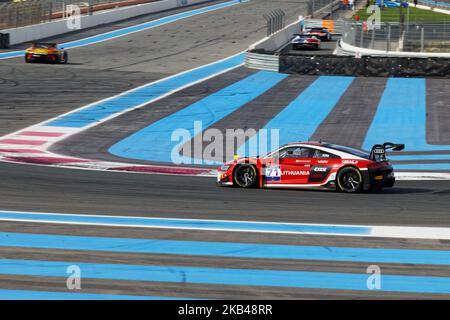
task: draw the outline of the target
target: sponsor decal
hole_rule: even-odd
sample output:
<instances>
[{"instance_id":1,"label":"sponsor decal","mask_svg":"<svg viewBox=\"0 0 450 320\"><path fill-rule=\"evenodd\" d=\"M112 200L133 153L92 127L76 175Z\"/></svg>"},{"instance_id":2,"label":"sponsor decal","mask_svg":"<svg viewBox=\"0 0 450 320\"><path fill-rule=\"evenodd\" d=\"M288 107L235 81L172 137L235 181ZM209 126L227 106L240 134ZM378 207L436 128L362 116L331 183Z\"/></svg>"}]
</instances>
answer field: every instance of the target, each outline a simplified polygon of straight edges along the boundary
<instances>
[{"instance_id":1,"label":"sponsor decal","mask_svg":"<svg viewBox=\"0 0 450 320\"><path fill-rule=\"evenodd\" d=\"M266 168L266 181L269 182L277 182L281 181L281 171L280 166L276 165L273 165Z\"/></svg>"},{"instance_id":2,"label":"sponsor decal","mask_svg":"<svg viewBox=\"0 0 450 320\"><path fill-rule=\"evenodd\" d=\"M312 161L310 160L296 160L296 163L309 163Z\"/></svg>"},{"instance_id":3,"label":"sponsor decal","mask_svg":"<svg viewBox=\"0 0 450 320\"><path fill-rule=\"evenodd\" d=\"M319 166L315 166L311 168L311 174L309 178L309 182L320 182L324 180L328 175L331 170L331 167Z\"/></svg>"},{"instance_id":4,"label":"sponsor decal","mask_svg":"<svg viewBox=\"0 0 450 320\"><path fill-rule=\"evenodd\" d=\"M345 164L354 164L354 165L358 164L358 160L342 160L342 163Z\"/></svg>"},{"instance_id":5,"label":"sponsor decal","mask_svg":"<svg viewBox=\"0 0 450 320\"><path fill-rule=\"evenodd\" d=\"M326 164L330 161L326 160L318 160L317 163L322 164Z\"/></svg>"},{"instance_id":6,"label":"sponsor decal","mask_svg":"<svg viewBox=\"0 0 450 320\"><path fill-rule=\"evenodd\" d=\"M289 170L287 170L282 172L283 175L292 176L296 176L301 175L303 176L308 175L311 173L308 171L303 171L291 170L293 171Z\"/></svg>"},{"instance_id":7,"label":"sponsor decal","mask_svg":"<svg viewBox=\"0 0 450 320\"><path fill-rule=\"evenodd\" d=\"M386 151L382 148L377 148L372 151L376 154L384 154L385 152Z\"/></svg>"}]
</instances>

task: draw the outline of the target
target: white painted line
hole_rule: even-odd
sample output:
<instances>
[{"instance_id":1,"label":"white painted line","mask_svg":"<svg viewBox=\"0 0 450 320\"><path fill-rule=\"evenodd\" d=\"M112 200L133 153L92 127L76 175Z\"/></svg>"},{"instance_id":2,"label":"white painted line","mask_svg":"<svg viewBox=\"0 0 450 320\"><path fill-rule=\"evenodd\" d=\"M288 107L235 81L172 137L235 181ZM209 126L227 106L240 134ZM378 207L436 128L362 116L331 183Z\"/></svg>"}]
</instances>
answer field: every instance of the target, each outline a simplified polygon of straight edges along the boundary
<instances>
[{"instance_id":1,"label":"white painted line","mask_svg":"<svg viewBox=\"0 0 450 320\"><path fill-rule=\"evenodd\" d=\"M357 237L390 238L415 239L444 240L450 240L450 228L440 227L392 226L325 224L297 223L267 222L268 221L228 220L191 219L147 217L127 216L70 214L31 212L0 211L0 221L8 221L73 225L84 225L114 227L141 228L171 229L205 231L243 232L250 233L264 233L285 234ZM321 232L289 230L294 228L318 228L328 229L331 231ZM333 232L332 229L349 229L349 232ZM77 221L77 219L88 219L99 220L90 222L82 221ZM17 214L17 217L4 217L3 214L13 215ZM19 215L28 215L33 217L21 218ZM46 216L45 219L39 220L41 216ZM221 225L221 227L214 227L214 225ZM135 223L138 219L140 224ZM260 228L265 226L265 230ZM354 233L351 229L356 229ZM117 219L121 221L113 221ZM239 228L235 227L239 224ZM367 231L359 229L367 229ZM288 230L281 230L284 228Z\"/></svg>"},{"instance_id":2,"label":"white painted line","mask_svg":"<svg viewBox=\"0 0 450 320\"><path fill-rule=\"evenodd\" d=\"M395 171L396 180L402 181L421 180L450 180L450 173L440 172L399 172Z\"/></svg>"}]
</instances>

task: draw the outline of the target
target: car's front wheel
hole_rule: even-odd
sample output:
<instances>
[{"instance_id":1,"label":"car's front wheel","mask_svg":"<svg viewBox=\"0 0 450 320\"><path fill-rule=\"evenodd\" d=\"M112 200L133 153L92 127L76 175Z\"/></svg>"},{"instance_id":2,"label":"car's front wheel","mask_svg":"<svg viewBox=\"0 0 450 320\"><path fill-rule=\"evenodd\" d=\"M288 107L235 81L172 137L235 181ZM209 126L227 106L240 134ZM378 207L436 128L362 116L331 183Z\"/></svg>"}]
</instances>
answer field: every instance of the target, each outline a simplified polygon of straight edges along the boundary
<instances>
[{"instance_id":1,"label":"car's front wheel","mask_svg":"<svg viewBox=\"0 0 450 320\"><path fill-rule=\"evenodd\" d=\"M353 167L345 167L338 172L337 179L337 183L339 190L344 192L351 193L357 192L361 190L363 186L363 178L361 172L357 169Z\"/></svg>"},{"instance_id":2,"label":"car's front wheel","mask_svg":"<svg viewBox=\"0 0 450 320\"><path fill-rule=\"evenodd\" d=\"M256 169L255 166L248 164L241 164L243 165L238 165L233 174L233 178L235 185L236 185L243 188L248 188L256 186L256 185L258 181L258 174Z\"/></svg>"}]
</instances>

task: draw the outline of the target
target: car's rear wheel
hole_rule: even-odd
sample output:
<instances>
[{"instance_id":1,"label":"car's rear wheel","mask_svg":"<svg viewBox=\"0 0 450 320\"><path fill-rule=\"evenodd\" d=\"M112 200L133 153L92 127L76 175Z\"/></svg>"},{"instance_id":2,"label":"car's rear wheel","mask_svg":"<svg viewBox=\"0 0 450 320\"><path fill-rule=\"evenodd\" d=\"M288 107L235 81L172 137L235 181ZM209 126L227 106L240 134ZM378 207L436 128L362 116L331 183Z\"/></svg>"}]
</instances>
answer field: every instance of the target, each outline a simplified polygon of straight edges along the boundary
<instances>
[{"instance_id":1,"label":"car's rear wheel","mask_svg":"<svg viewBox=\"0 0 450 320\"><path fill-rule=\"evenodd\" d=\"M361 190L363 186L363 178L361 172L357 169L353 167L345 167L339 171L337 178L337 183L340 191L349 193L353 193L357 192Z\"/></svg>"},{"instance_id":2,"label":"car's rear wheel","mask_svg":"<svg viewBox=\"0 0 450 320\"><path fill-rule=\"evenodd\" d=\"M256 186L256 185L258 181L258 173L255 167L255 166L247 164L241 164L243 165L238 165L233 174L233 178L235 185L236 185L243 188L248 188Z\"/></svg>"},{"instance_id":3,"label":"car's rear wheel","mask_svg":"<svg viewBox=\"0 0 450 320\"><path fill-rule=\"evenodd\" d=\"M68 55L66 51L65 53L64 51L63 56L60 62L63 64L67 64L68 62Z\"/></svg>"}]
</instances>

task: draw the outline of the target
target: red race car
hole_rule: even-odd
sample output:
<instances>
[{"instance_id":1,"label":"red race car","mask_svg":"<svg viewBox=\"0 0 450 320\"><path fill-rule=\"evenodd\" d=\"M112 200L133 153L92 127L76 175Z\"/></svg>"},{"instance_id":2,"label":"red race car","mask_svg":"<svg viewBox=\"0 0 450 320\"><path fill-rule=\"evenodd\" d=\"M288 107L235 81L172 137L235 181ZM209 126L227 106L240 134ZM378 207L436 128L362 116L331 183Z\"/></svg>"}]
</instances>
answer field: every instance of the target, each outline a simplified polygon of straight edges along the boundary
<instances>
[{"instance_id":1,"label":"red race car","mask_svg":"<svg viewBox=\"0 0 450 320\"><path fill-rule=\"evenodd\" d=\"M364 190L380 190L384 187L393 187L395 180L394 172L391 164L386 157L386 150L399 151L405 149L403 144L386 143L373 146L370 152L339 145L319 142L302 142L288 144L274 151L263 157L251 158L238 158L223 165L218 171L217 181L219 185L224 186L279 188L296 188L334 190L352 193Z\"/></svg>"}]
</instances>

